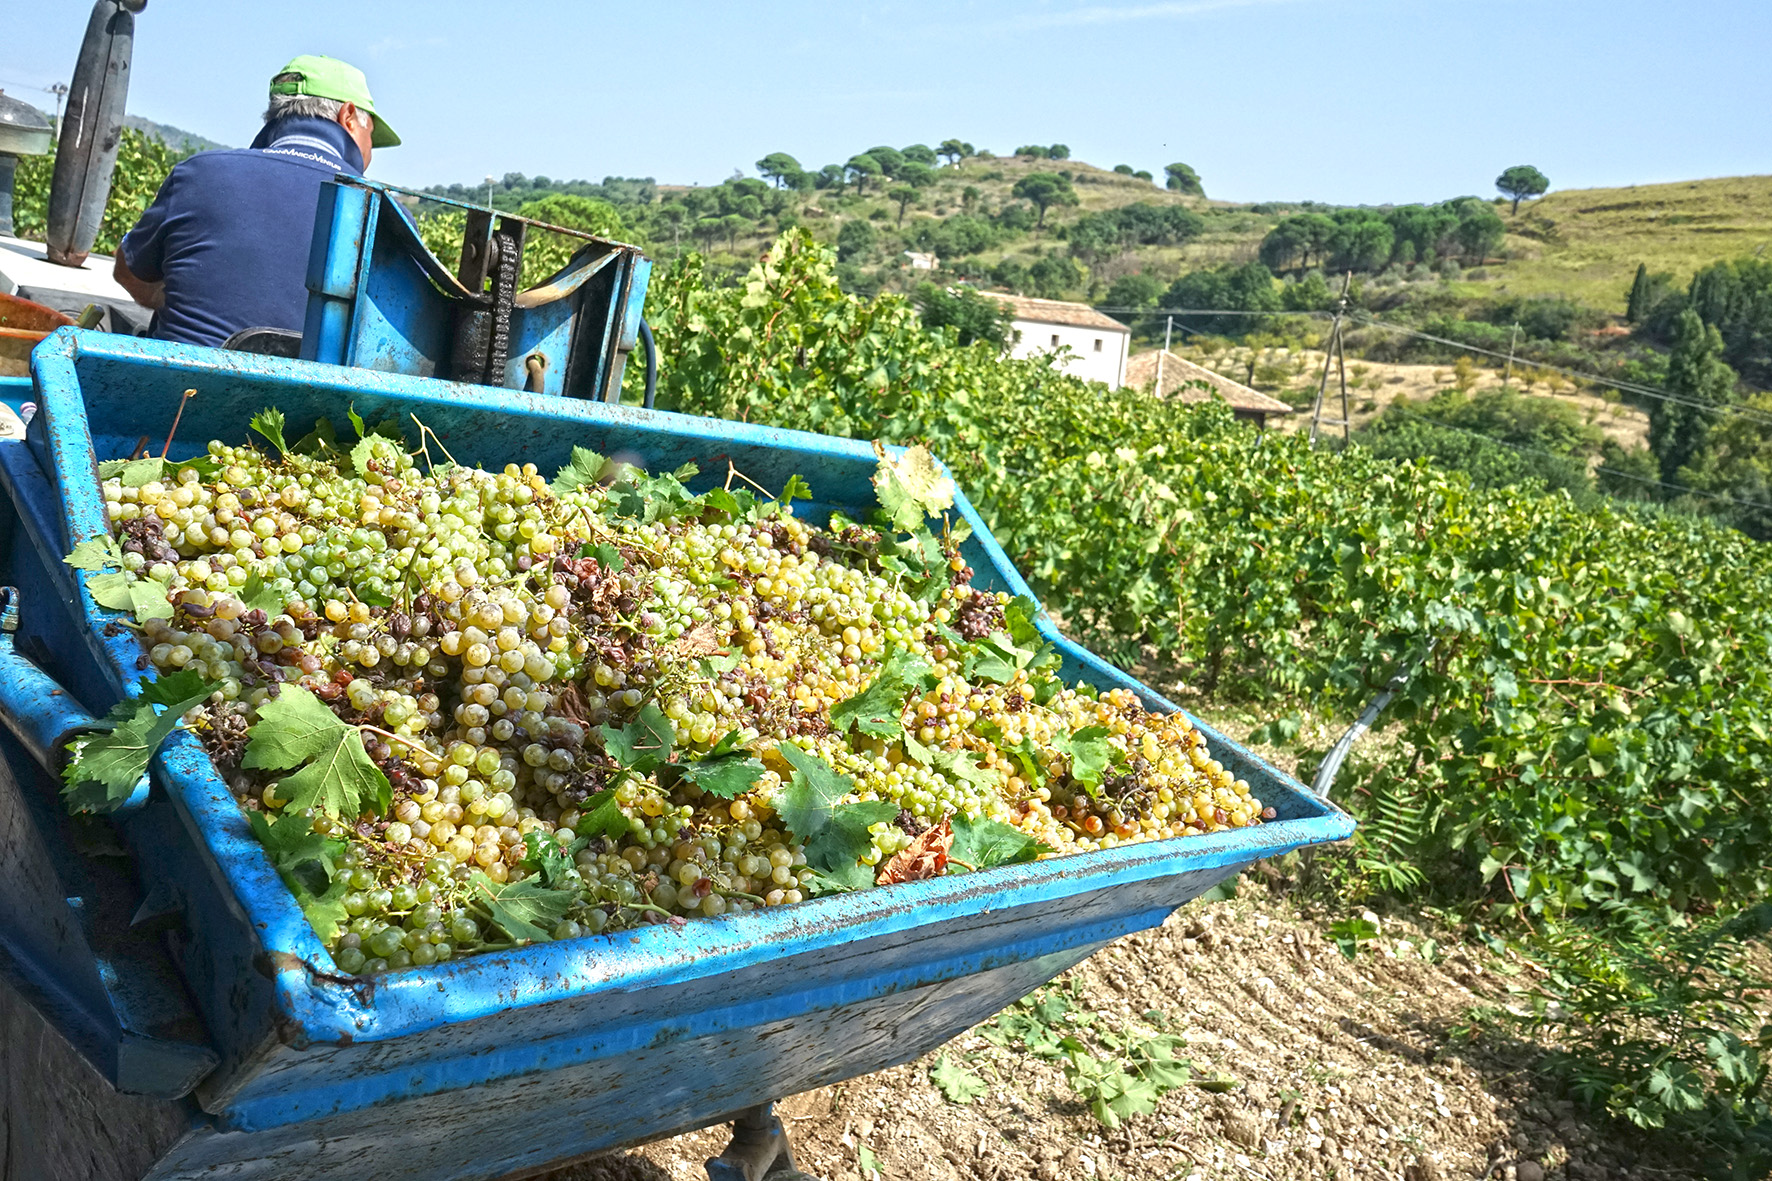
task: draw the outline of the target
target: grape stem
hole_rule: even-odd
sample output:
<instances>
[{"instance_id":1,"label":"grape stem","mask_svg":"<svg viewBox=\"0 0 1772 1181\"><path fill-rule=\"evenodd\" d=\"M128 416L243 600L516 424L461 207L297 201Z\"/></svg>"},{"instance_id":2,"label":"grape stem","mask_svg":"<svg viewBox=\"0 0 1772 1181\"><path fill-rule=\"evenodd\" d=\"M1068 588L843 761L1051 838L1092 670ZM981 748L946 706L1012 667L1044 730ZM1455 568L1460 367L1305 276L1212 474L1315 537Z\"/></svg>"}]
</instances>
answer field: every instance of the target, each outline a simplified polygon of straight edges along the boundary
<instances>
[{"instance_id":1,"label":"grape stem","mask_svg":"<svg viewBox=\"0 0 1772 1181\"><path fill-rule=\"evenodd\" d=\"M187 402L196 395L196 389L187 389L182 396L169 431L161 456L162 460L166 459L181 419L183 410Z\"/></svg>"},{"instance_id":2,"label":"grape stem","mask_svg":"<svg viewBox=\"0 0 1772 1181\"><path fill-rule=\"evenodd\" d=\"M404 745L411 749L418 750L430 753L429 748L417 741L388 731L367 723L359 723L358 728L362 731L372 733L391 741Z\"/></svg>"},{"instance_id":3,"label":"grape stem","mask_svg":"<svg viewBox=\"0 0 1772 1181\"><path fill-rule=\"evenodd\" d=\"M729 471L725 486L726 491L730 491L732 480L736 477L755 489L771 502L778 499L773 493L739 471L729 458L728 463Z\"/></svg>"},{"instance_id":4,"label":"grape stem","mask_svg":"<svg viewBox=\"0 0 1772 1181\"><path fill-rule=\"evenodd\" d=\"M441 450L451 465L461 466L448 451L434 431L418 419L416 415L409 412L409 415L421 431L421 436L419 452L423 455L428 469L434 472L435 466L429 454L426 440L427 436L436 439Z\"/></svg>"}]
</instances>

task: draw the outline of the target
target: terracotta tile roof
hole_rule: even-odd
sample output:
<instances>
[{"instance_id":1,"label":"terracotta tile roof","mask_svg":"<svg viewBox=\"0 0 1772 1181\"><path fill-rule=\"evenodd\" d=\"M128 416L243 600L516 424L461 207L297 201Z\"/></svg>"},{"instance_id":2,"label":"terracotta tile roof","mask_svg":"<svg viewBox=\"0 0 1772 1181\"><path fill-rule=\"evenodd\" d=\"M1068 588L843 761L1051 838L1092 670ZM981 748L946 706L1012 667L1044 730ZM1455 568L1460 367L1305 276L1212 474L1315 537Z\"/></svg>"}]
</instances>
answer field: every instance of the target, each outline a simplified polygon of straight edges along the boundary
<instances>
[{"instance_id":1,"label":"terracotta tile roof","mask_svg":"<svg viewBox=\"0 0 1772 1181\"><path fill-rule=\"evenodd\" d=\"M1234 409L1270 414L1291 414L1293 409L1289 405L1169 352L1155 350L1134 355L1127 360L1125 386L1134 389L1150 389L1155 386L1159 356L1163 356L1163 389L1158 394L1187 402L1208 401L1215 393ZM1206 382L1212 391L1200 389L1194 382Z\"/></svg>"},{"instance_id":2,"label":"terracotta tile roof","mask_svg":"<svg viewBox=\"0 0 1772 1181\"><path fill-rule=\"evenodd\" d=\"M1129 333L1128 326L1083 304L997 293L986 293L1008 306L1014 319L1040 323L1085 327Z\"/></svg>"}]
</instances>

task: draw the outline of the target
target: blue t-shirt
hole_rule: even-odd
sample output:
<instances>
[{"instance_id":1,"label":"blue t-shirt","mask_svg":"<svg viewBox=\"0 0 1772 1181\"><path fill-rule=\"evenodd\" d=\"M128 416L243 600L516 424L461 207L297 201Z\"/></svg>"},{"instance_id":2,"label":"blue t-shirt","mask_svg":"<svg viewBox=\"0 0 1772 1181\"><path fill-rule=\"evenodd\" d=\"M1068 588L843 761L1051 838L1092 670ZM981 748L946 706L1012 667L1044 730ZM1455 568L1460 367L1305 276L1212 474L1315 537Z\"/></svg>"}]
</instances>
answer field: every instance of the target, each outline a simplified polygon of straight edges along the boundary
<instances>
[{"instance_id":1,"label":"blue t-shirt","mask_svg":"<svg viewBox=\"0 0 1772 1181\"><path fill-rule=\"evenodd\" d=\"M320 186L339 173L361 174L361 154L340 125L320 118L292 117L266 126L250 149L204 152L176 165L151 205L121 243L121 254L130 271L145 281L165 281L165 306L155 315L153 337L216 347L240 329L263 327L303 330L308 294L305 283Z\"/></svg>"}]
</instances>

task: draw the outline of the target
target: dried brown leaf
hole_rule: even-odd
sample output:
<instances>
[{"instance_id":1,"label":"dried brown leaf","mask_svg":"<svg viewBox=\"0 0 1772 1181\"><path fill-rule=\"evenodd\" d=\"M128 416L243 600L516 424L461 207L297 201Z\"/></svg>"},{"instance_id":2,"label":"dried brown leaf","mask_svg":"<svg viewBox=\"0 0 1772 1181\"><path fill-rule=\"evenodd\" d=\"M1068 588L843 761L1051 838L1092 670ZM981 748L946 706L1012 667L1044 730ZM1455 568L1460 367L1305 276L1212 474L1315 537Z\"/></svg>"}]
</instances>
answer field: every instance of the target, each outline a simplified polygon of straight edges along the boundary
<instances>
[{"instance_id":1,"label":"dried brown leaf","mask_svg":"<svg viewBox=\"0 0 1772 1181\"><path fill-rule=\"evenodd\" d=\"M945 818L941 823L926 830L908 846L894 855L881 870L877 878L877 884L886 885L932 878L945 872L954 835L949 821Z\"/></svg>"}]
</instances>

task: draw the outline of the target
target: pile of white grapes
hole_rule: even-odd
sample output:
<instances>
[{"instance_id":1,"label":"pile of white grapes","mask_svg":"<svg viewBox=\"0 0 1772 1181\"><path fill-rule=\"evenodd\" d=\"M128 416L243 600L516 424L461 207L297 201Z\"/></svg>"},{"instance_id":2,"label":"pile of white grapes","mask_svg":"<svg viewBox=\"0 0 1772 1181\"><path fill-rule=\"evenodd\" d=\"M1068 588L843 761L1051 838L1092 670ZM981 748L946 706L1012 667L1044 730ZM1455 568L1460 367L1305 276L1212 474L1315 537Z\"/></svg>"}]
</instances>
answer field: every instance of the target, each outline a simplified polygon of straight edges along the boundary
<instances>
[{"instance_id":1,"label":"pile of white grapes","mask_svg":"<svg viewBox=\"0 0 1772 1181\"><path fill-rule=\"evenodd\" d=\"M800 902L822 887L780 805L795 770L778 751L792 743L850 781L846 800L896 804L896 818L873 824L859 866L877 867L955 814L1012 825L1057 855L1252 825L1273 814L1215 760L1184 716L1147 713L1131 693L1059 685L1046 665L993 677L963 675L969 648L1002 629L1007 596L975 590L957 548L948 544L939 588L915 597L878 554L880 534L849 524L836 533L808 525L779 503L736 514L695 499L649 522L595 480L557 493L532 464L489 471L444 464L425 471L395 440L374 441L366 463L333 451L285 455L211 442L209 475L187 466L134 488L113 477L102 486L125 569L168 586L172 614L140 625L149 661L162 673L195 668L221 687L188 717L243 807L287 825L281 773L255 769L242 755L261 706L297 684L355 728L392 789L390 806L352 816L307 809L303 831L342 841L325 894L334 921L317 922L340 970L356 974L424 964L517 942L487 908L485 890L542 876L534 835L558 848L547 885L570 893L570 905L543 929L552 939ZM899 739L833 729L831 708L871 687L891 654L913 654L927 671L902 699ZM640 773L621 769L604 736L652 710L673 732L670 761ZM761 764L749 787L723 800L676 771L722 745ZM1087 786L1071 776L1067 737L1094 726L1112 755ZM281 609L249 608L249 585L274 593ZM593 802L605 808L598 833L583 837Z\"/></svg>"}]
</instances>

